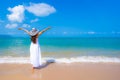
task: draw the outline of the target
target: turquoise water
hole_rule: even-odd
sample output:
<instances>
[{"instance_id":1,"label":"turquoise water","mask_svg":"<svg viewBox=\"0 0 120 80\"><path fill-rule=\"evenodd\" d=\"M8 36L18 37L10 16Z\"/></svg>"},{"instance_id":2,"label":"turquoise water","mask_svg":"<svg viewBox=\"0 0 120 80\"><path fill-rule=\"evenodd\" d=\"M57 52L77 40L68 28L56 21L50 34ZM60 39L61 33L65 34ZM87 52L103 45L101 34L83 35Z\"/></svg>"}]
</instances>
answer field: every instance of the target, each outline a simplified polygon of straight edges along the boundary
<instances>
[{"instance_id":1,"label":"turquoise water","mask_svg":"<svg viewBox=\"0 0 120 80\"><path fill-rule=\"evenodd\" d=\"M42 56L45 57L54 57L59 58L68 57L72 57L89 56L98 56L111 57L115 57L119 58L120 56L120 38L104 38L106 37L102 38L103 37L99 38L100 37L96 38L39 38L39 42L41 47ZM8 38L0 38L0 57L6 56L19 57L29 57L29 53L30 39L28 38L15 38L12 37Z\"/></svg>"}]
</instances>

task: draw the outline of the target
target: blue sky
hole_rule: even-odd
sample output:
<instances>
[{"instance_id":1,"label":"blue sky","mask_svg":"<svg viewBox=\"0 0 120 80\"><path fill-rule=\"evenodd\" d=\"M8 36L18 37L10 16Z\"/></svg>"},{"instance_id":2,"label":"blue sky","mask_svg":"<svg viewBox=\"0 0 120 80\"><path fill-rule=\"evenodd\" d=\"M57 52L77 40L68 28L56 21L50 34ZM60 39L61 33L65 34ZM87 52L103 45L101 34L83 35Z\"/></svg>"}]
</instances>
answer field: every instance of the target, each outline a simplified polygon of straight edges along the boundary
<instances>
[{"instance_id":1,"label":"blue sky","mask_svg":"<svg viewBox=\"0 0 120 80\"><path fill-rule=\"evenodd\" d=\"M112 37L120 37L120 1L118 0L4 0L0 2L0 31L1 29L0 34L6 34L14 36L22 36L27 35L23 32L16 29L19 27L22 27L27 29L30 30L34 27L40 30L41 30L47 27L47 26L51 26L51 30L48 31L41 36L43 36L62 37L69 37L73 36L78 37L87 37L85 36L92 37L96 36L98 37L100 36L105 37L103 36Z\"/></svg>"}]
</instances>

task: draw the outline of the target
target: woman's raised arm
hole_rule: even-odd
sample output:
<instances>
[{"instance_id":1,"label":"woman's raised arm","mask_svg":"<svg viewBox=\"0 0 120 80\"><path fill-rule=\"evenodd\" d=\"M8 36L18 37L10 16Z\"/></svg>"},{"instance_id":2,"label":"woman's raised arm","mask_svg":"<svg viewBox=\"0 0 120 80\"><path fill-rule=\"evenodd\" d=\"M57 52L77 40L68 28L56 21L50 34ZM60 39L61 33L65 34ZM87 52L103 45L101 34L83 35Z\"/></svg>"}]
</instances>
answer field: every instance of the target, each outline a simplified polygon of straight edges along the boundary
<instances>
[{"instance_id":1,"label":"woman's raised arm","mask_svg":"<svg viewBox=\"0 0 120 80\"><path fill-rule=\"evenodd\" d=\"M51 28L52 27L48 27L44 29L37 34L40 35Z\"/></svg>"},{"instance_id":2,"label":"woman's raised arm","mask_svg":"<svg viewBox=\"0 0 120 80\"><path fill-rule=\"evenodd\" d=\"M30 32L27 30L23 28L18 28L18 30L22 30L26 32L26 33L30 35Z\"/></svg>"}]
</instances>

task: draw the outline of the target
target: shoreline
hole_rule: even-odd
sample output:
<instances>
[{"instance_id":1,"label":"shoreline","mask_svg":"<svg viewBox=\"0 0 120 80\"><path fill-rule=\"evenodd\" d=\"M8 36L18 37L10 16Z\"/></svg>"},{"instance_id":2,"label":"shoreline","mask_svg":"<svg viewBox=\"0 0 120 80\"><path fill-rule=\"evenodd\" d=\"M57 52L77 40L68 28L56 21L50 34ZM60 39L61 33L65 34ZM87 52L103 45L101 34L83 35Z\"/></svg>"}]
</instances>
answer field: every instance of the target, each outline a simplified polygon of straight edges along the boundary
<instances>
[{"instance_id":1,"label":"shoreline","mask_svg":"<svg viewBox=\"0 0 120 80\"><path fill-rule=\"evenodd\" d=\"M76 57L66 58L68 57L64 58L66 57L61 58L57 58L47 57L43 57L42 59L42 63L48 62L61 63L68 63L69 64L78 62L76 63L120 63L120 58L116 57L110 57L96 56L79 56L81 57ZM29 64L30 62L30 58L28 57L0 57L0 64L4 63L8 63L9 65L9 63L14 64L14 63L25 64Z\"/></svg>"},{"instance_id":2,"label":"shoreline","mask_svg":"<svg viewBox=\"0 0 120 80\"><path fill-rule=\"evenodd\" d=\"M119 77L120 71L120 63L73 63L69 64L61 63L52 63L48 64L45 66L41 68L37 69L34 70L34 73L32 73L32 65L30 64L22 64L8 63L10 64L4 63L0 63L0 80L39 80L37 79L42 80L120 80L120 75Z\"/></svg>"}]
</instances>

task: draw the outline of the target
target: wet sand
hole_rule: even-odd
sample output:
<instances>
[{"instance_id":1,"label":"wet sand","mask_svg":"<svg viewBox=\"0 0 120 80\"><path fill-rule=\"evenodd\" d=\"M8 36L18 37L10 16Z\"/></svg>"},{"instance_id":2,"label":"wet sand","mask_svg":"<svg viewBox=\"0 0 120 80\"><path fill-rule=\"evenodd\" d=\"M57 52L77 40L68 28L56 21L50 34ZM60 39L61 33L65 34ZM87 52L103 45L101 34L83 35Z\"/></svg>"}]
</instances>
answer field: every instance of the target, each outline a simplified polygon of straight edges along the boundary
<instances>
[{"instance_id":1,"label":"wet sand","mask_svg":"<svg viewBox=\"0 0 120 80\"><path fill-rule=\"evenodd\" d=\"M0 64L0 80L120 80L120 63L72 63L68 64L60 63L49 63L51 64L46 64L42 67L38 69L35 69L33 73L32 70L32 66L29 64Z\"/></svg>"}]
</instances>

